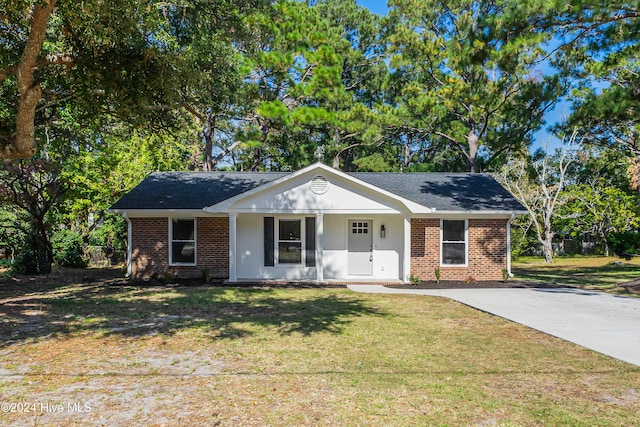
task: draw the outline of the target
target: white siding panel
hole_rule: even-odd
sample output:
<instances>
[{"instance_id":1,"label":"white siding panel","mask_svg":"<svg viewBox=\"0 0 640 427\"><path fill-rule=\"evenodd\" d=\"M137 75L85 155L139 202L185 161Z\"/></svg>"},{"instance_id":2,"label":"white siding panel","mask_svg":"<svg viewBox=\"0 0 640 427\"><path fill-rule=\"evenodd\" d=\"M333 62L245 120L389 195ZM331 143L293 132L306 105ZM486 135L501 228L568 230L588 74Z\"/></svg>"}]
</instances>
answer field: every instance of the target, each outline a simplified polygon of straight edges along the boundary
<instances>
[{"instance_id":1,"label":"white siding panel","mask_svg":"<svg viewBox=\"0 0 640 427\"><path fill-rule=\"evenodd\" d=\"M388 279L392 280L401 279L403 246L403 215L364 215L360 216L352 214L346 215L324 215L324 275L325 279L348 279L348 249L347 238L349 230L349 219L373 220L373 274L370 279ZM381 239L380 228L384 223L386 231L386 237ZM363 277L353 277L357 279Z\"/></svg>"},{"instance_id":2,"label":"white siding panel","mask_svg":"<svg viewBox=\"0 0 640 427\"><path fill-rule=\"evenodd\" d=\"M325 279L341 279L347 277L347 236L346 231L348 216L344 215L324 215L324 269L323 271Z\"/></svg>"},{"instance_id":3,"label":"white siding panel","mask_svg":"<svg viewBox=\"0 0 640 427\"><path fill-rule=\"evenodd\" d=\"M237 271L238 279L259 278L259 269L264 264L263 231L263 216L259 215L249 215L239 214L237 218L237 251L236 255Z\"/></svg>"},{"instance_id":4,"label":"white siding panel","mask_svg":"<svg viewBox=\"0 0 640 427\"><path fill-rule=\"evenodd\" d=\"M367 215L347 214L343 215L327 214L324 218L324 258L323 271L325 280L348 280L348 248L347 241L350 219L363 219L372 220L373 234L373 274L370 279L402 279L403 231L403 215ZM263 215L253 214L237 214L237 275L239 280L266 279L282 279L293 280L316 279L315 267L264 267L263 240ZM381 238L380 229L384 223L386 231L386 238ZM354 277L355 280L363 277Z\"/></svg>"},{"instance_id":5,"label":"white siding panel","mask_svg":"<svg viewBox=\"0 0 640 427\"><path fill-rule=\"evenodd\" d=\"M404 208L398 202L362 186L356 185L349 181L335 176L326 176L328 183L327 191L322 194L316 194L311 190L313 176L303 175L250 197L240 200L231 208L240 212L278 212L283 213L302 212L313 213L318 212L331 213L352 212L356 211L380 213L395 213Z\"/></svg>"},{"instance_id":6,"label":"white siding panel","mask_svg":"<svg viewBox=\"0 0 640 427\"><path fill-rule=\"evenodd\" d=\"M315 279L315 268L298 266L288 267L264 267L264 245L263 241L264 231L263 215L239 214L237 218L237 252L236 256L237 264L237 276L239 280L270 279L279 280L277 279L294 280ZM276 214L276 221L278 217Z\"/></svg>"},{"instance_id":7,"label":"white siding panel","mask_svg":"<svg viewBox=\"0 0 640 427\"><path fill-rule=\"evenodd\" d=\"M401 275L403 244L404 237L403 228L403 216L399 215L378 215L373 217L374 243L373 265L374 277L380 279L400 279ZM386 231L386 238L381 238L380 229L384 223Z\"/></svg>"}]
</instances>

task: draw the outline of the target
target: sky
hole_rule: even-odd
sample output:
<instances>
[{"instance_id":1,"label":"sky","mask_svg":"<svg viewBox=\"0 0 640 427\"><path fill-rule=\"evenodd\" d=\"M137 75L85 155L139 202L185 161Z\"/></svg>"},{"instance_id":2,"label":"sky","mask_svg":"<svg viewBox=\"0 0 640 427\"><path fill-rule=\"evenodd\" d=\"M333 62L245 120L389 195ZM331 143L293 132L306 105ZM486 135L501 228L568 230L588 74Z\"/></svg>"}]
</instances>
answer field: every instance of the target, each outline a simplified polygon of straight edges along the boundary
<instances>
[{"instance_id":1,"label":"sky","mask_svg":"<svg viewBox=\"0 0 640 427\"><path fill-rule=\"evenodd\" d=\"M548 132L548 128L568 117L571 108L567 102L560 101L556 106L545 115L546 124L538 131L534 135L534 143L532 147L532 150L542 147L548 144L548 149L553 149L559 145L560 141ZM374 13L381 15L385 15L388 13L387 0L356 0L357 3L362 6L367 8Z\"/></svg>"},{"instance_id":2,"label":"sky","mask_svg":"<svg viewBox=\"0 0 640 427\"><path fill-rule=\"evenodd\" d=\"M381 15L386 15L388 9L386 0L355 0L360 5L366 7L374 13Z\"/></svg>"}]
</instances>

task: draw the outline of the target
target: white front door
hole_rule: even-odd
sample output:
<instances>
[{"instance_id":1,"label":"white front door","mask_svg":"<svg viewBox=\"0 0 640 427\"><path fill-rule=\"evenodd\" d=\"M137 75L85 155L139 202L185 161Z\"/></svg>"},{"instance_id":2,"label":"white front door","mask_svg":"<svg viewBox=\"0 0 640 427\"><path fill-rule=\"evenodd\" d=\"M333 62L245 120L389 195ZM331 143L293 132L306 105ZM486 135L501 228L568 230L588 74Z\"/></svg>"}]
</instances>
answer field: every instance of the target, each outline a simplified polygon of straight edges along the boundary
<instances>
[{"instance_id":1,"label":"white front door","mask_svg":"<svg viewBox=\"0 0 640 427\"><path fill-rule=\"evenodd\" d=\"M348 275L366 275L371 276L373 272L373 238L372 221L368 220L349 220L348 225Z\"/></svg>"}]
</instances>

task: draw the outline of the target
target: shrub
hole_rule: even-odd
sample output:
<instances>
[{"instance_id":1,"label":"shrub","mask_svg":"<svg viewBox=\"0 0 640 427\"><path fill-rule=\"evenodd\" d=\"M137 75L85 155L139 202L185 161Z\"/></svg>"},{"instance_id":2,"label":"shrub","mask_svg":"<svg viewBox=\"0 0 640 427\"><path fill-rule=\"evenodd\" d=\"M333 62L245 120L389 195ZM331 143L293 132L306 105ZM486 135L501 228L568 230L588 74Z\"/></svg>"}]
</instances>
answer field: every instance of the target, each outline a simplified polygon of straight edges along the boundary
<instances>
[{"instance_id":1,"label":"shrub","mask_svg":"<svg viewBox=\"0 0 640 427\"><path fill-rule=\"evenodd\" d=\"M14 274L38 274L39 272L37 254L31 245L27 245L20 249L16 254L15 259L11 267L11 272Z\"/></svg>"},{"instance_id":2,"label":"shrub","mask_svg":"<svg viewBox=\"0 0 640 427\"><path fill-rule=\"evenodd\" d=\"M640 233L633 231L626 231L622 232L612 232L607 234L606 238L607 244L612 252L617 256L626 260L629 260L640 253Z\"/></svg>"},{"instance_id":3,"label":"shrub","mask_svg":"<svg viewBox=\"0 0 640 427\"><path fill-rule=\"evenodd\" d=\"M54 261L60 266L65 267L83 268L87 266L87 262L84 256L84 243L81 235L75 231L63 229L55 233L51 241Z\"/></svg>"},{"instance_id":4,"label":"shrub","mask_svg":"<svg viewBox=\"0 0 640 427\"><path fill-rule=\"evenodd\" d=\"M92 231L89 237L89 244L93 246L100 246L108 248L112 250L126 250L127 226L123 218L118 215L112 214L107 214L104 219L101 225Z\"/></svg>"}]
</instances>

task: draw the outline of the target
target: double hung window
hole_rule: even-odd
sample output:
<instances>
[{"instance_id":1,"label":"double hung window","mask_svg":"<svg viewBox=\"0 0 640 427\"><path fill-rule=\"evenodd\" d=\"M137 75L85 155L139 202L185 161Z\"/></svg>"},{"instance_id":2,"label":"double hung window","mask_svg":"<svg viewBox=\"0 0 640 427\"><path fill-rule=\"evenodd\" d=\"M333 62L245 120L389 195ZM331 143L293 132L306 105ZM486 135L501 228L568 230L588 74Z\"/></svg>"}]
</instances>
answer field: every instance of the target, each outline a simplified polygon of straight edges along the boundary
<instances>
[{"instance_id":1,"label":"double hung window","mask_svg":"<svg viewBox=\"0 0 640 427\"><path fill-rule=\"evenodd\" d=\"M441 265L462 266L467 265L467 220L442 220L441 225Z\"/></svg>"},{"instance_id":2,"label":"double hung window","mask_svg":"<svg viewBox=\"0 0 640 427\"><path fill-rule=\"evenodd\" d=\"M195 219L178 219L174 218L170 220L170 246L169 250L170 256L170 265L196 265L196 223Z\"/></svg>"},{"instance_id":3,"label":"double hung window","mask_svg":"<svg viewBox=\"0 0 640 427\"><path fill-rule=\"evenodd\" d=\"M278 222L279 227L278 238L278 264L302 264L302 249L301 220L297 219L280 219Z\"/></svg>"},{"instance_id":4,"label":"double hung window","mask_svg":"<svg viewBox=\"0 0 640 427\"><path fill-rule=\"evenodd\" d=\"M316 236L315 217L293 218L284 218L264 217L264 266L274 266L278 265L289 266L298 266L315 267Z\"/></svg>"}]
</instances>

